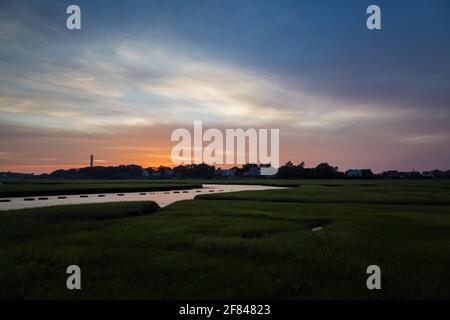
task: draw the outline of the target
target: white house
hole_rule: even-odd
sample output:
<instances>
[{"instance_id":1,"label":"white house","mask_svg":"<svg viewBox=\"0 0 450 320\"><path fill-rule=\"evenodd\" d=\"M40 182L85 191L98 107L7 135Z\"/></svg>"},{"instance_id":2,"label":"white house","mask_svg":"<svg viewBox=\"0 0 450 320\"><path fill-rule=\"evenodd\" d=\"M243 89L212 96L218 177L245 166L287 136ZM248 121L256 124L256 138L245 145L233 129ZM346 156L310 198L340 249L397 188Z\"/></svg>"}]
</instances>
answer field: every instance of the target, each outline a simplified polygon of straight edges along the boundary
<instances>
[{"instance_id":1,"label":"white house","mask_svg":"<svg viewBox=\"0 0 450 320\"><path fill-rule=\"evenodd\" d=\"M349 177L362 177L362 170L360 169L350 169L346 171L346 176Z\"/></svg>"}]
</instances>

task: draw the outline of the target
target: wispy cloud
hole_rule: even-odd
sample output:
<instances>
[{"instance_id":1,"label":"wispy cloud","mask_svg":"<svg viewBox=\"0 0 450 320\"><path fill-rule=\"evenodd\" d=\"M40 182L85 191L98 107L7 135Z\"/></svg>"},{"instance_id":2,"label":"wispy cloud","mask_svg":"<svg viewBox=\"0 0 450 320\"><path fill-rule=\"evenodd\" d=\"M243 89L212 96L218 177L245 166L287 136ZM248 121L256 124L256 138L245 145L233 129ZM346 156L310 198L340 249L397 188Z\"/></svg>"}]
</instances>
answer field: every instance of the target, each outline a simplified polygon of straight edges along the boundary
<instances>
[{"instance_id":1,"label":"wispy cloud","mask_svg":"<svg viewBox=\"0 0 450 320\"><path fill-rule=\"evenodd\" d=\"M323 17L318 7L297 2L270 4L250 1L242 10L236 10L237 2L215 3L214 8L181 1L174 5L144 2L124 8L112 5L107 11L97 9L95 2L86 2L83 8L88 9L90 19L81 32L71 33L64 28L64 2L46 2L45 9L37 10L37 2L29 4L22 1L5 1L0 4L0 103L1 134L0 167L36 165L39 170L56 167L55 163L84 164L86 155L95 152L109 164L134 162L145 165L167 162L170 149L170 129L179 126L190 126L194 120L202 120L206 126L227 127L273 127L281 129L283 160L329 161L344 167L362 165L384 168L408 163L416 167L448 163L450 159L448 144L450 116L448 86L450 82L448 60L450 46L445 36L445 12L438 4L435 11L444 13L422 28L414 37L394 25L379 38L363 32L341 4L332 6L349 22L338 28L329 28L336 23ZM322 28L317 28L317 16L321 16ZM394 15L397 4L390 4ZM329 29L336 30L331 37ZM423 28L431 28L427 34Z\"/></svg>"}]
</instances>

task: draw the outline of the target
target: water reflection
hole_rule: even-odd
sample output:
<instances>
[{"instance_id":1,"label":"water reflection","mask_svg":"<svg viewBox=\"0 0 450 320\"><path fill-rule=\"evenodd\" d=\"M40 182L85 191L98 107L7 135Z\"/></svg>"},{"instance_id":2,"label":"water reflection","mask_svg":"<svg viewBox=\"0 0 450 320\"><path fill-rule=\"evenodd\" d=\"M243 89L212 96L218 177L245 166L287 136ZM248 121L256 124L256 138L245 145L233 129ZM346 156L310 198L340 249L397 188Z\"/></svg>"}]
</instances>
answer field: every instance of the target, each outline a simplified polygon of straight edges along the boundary
<instances>
[{"instance_id":1,"label":"water reflection","mask_svg":"<svg viewBox=\"0 0 450 320\"><path fill-rule=\"evenodd\" d=\"M119 193L101 194L91 194L44 197L29 197L25 198L21 197L14 198L0 199L0 211L52 206L59 205L79 204L133 201L146 201L151 200L156 202L161 208L177 201L193 199L196 196L203 193L219 193L243 191L278 189L283 189L278 187L255 185L210 185L206 184L200 189L196 189L176 191L142 192Z\"/></svg>"}]
</instances>

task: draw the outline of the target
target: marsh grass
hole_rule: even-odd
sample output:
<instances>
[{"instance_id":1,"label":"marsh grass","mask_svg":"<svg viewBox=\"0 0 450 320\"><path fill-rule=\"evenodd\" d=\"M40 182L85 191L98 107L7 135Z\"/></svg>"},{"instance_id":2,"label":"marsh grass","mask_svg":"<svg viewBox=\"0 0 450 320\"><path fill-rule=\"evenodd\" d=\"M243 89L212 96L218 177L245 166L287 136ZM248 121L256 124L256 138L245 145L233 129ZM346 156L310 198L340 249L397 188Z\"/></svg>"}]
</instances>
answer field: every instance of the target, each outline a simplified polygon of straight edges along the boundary
<instances>
[{"instance_id":1,"label":"marsh grass","mask_svg":"<svg viewBox=\"0 0 450 320\"><path fill-rule=\"evenodd\" d=\"M23 210L0 214L0 297L23 299L37 298L86 299L292 299L450 299L450 200L448 185L440 182L384 183L368 186L361 182L348 183L326 182L337 186L324 186L319 183L304 184L292 190L248 192L200 196L197 200L179 202L148 215L137 216L145 203L141 202L67 206ZM76 264L82 268L82 291L70 291L65 288L66 266ZM366 267L372 264L380 265L382 272L382 291L369 291L366 287ZM322 230L313 233L310 229L322 225Z\"/></svg>"}]
</instances>

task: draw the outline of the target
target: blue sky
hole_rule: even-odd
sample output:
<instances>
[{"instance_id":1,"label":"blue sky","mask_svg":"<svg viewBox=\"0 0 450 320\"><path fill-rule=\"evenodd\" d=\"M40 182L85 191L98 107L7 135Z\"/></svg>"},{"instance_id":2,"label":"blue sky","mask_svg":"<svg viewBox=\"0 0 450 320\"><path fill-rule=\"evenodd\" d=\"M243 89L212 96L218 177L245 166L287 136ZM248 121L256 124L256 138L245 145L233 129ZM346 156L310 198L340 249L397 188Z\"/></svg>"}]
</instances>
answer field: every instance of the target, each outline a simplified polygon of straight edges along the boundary
<instances>
[{"instance_id":1,"label":"blue sky","mask_svg":"<svg viewBox=\"0 0 450 320\"><path fill-rule=\"evenodd\" d=\"M342 168L369 167L377 171L394 168L405 169L450 168L450 104L450 1L284 1L234 1L217 0L201 1L2 1L0 6L0 169L40 172L57 168L83 165L90 153L96 153L104 164L132 163L154 165L168 162L171 128L191 126L194 120L202 120L206 126L223 128L252 127L281 128L281 160L305 161L309 166L325 160ZM82 9L82 31L70 31L65 28L66 6L77 3ZM366 7L371 4L378 4L382 11L382 30L370 31L366 28Z\"/></svg>"}]
</instances>

